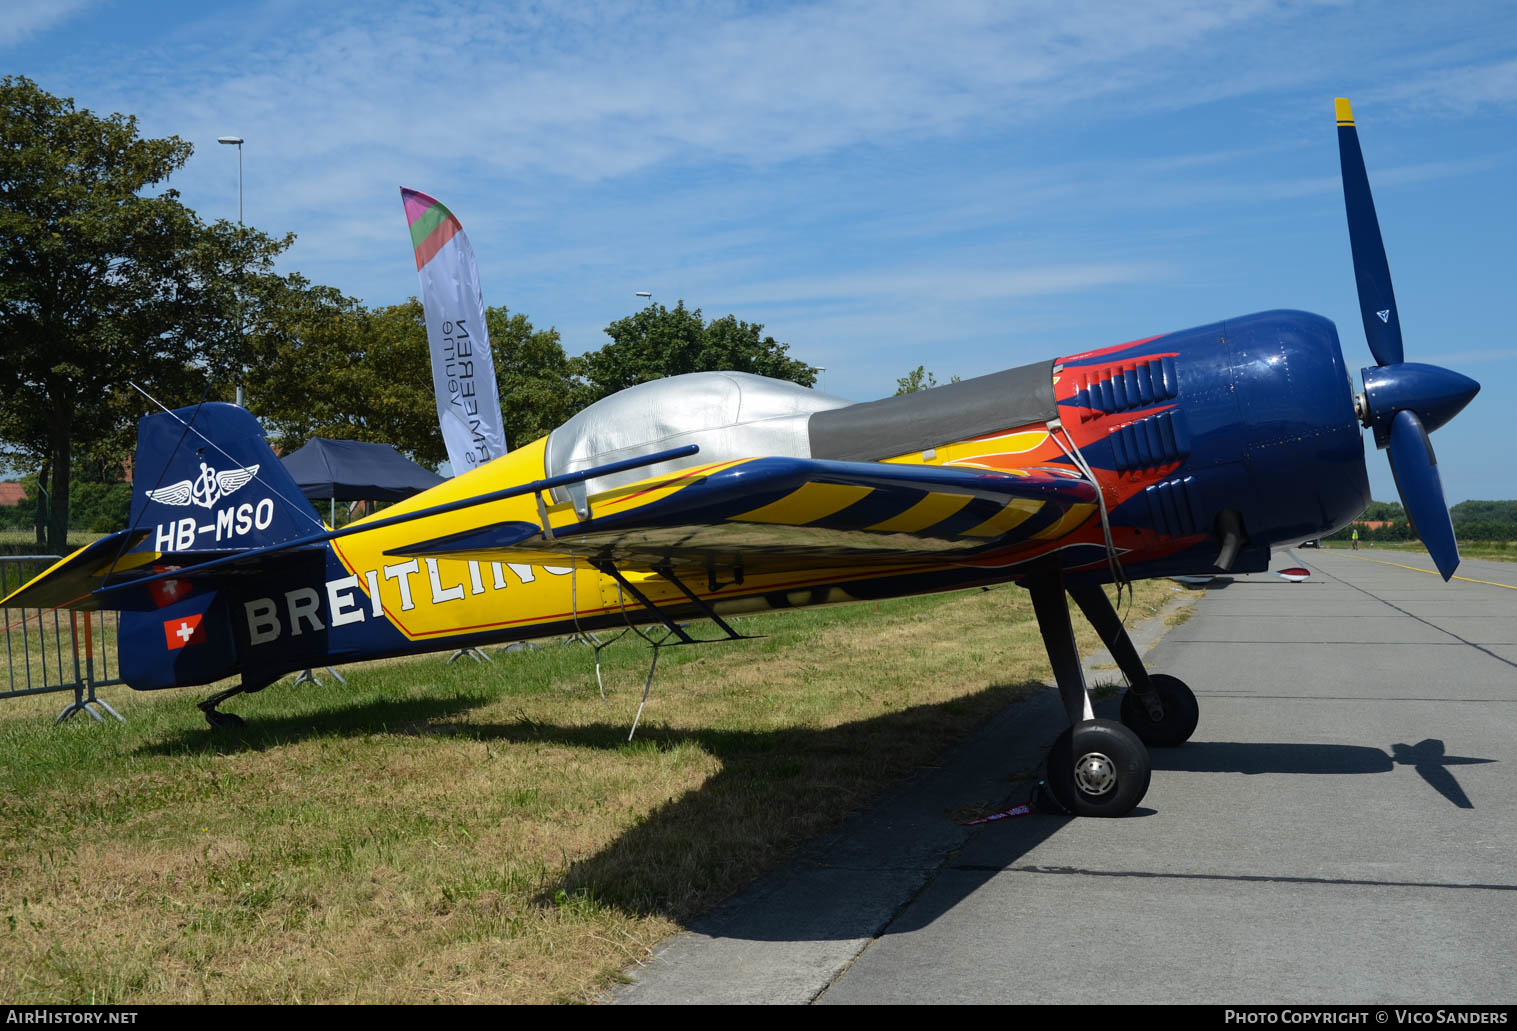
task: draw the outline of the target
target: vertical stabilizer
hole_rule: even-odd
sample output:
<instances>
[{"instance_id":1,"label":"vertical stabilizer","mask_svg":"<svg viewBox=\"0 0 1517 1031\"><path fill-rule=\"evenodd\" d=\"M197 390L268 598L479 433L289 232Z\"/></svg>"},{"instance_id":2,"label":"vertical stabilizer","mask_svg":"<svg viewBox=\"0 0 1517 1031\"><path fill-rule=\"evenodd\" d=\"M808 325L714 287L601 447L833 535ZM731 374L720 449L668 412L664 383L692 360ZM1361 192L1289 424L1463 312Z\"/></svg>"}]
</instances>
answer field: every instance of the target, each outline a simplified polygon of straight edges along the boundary
<instances>
[{"instance_id":1,"label":"vertical stabilizer","mask_svg":"<svg viewBox=\"0 0 1517 1031\"><path fill-rule=\"evenodd\" d=\"M146 417L140 420L130 526L150 531L145 546L162 554L240 550L274 544L322 530L321 519L267 443L259 423L244 409L226 403L209 403Z\"/></svg>"}]
</instances>

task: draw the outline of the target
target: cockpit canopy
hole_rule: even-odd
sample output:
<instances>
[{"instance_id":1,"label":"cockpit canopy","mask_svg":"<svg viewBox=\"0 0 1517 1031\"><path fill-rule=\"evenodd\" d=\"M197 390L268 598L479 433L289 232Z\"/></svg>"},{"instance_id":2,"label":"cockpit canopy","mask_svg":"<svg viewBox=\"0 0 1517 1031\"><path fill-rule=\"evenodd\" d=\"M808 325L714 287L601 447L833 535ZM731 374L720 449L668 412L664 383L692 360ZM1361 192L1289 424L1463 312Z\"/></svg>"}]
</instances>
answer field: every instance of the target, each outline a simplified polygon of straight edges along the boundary
<instances>
[{"instance_id":1,"label":"cockpit canopy","mask_svg":"<svg viewBox=\"0 0 1517 1031\"><path fill-rule=\"evenodd\" d=\"M555 491L557 501L573 500L582 517L586 514L585 496L688 466L759 456L812 457L807 423L812 413L846 407L852 403L788 381L737 372L701 372L655 380L628 388L587 407L548 435L545 458L545 474L552 476L691 444L701 447L696 456L606 476Z\"/></svg>"}]
</instances>

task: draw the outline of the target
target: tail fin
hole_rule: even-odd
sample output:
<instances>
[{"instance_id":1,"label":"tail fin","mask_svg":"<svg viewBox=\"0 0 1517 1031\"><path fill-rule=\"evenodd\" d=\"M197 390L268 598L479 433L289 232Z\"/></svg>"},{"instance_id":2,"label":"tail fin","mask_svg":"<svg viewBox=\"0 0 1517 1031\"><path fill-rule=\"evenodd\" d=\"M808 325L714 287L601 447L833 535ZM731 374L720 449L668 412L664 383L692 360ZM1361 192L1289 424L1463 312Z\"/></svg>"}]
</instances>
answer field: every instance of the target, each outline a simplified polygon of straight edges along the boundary
<instances>
[{"instance_id":1,"label":"tail fin","mask_svg":"<svg viewBox=\"0 0 1517 1031\"><path fill-rule=\"evenodd\" d=\"M278 543L323 530L322 520L267 443L259 423L244 409L226 403L210 403L149 416L140 420L130 526L149 532L144 546L162 554L241 550Z\"/></svg>"},{"instance_id":2,"label":"tail fin","mask_svg":"<svg viewBox=\"0 0 1517 1031\"><path fill-rule=\"evenodd\" d=\"M246 410L228 404L212 403L146 417L139 424L130 527L77 550L2 600L9 607L93 609L103 605L91 592L108 582L140 578L167 566L188 565L217 553L241 551L319 532L324 524L267 443L258 424ZM161 607L163 591L144 588L140 593L114 595L103 607L118 609Z\"/></svg>"}]
</instances>

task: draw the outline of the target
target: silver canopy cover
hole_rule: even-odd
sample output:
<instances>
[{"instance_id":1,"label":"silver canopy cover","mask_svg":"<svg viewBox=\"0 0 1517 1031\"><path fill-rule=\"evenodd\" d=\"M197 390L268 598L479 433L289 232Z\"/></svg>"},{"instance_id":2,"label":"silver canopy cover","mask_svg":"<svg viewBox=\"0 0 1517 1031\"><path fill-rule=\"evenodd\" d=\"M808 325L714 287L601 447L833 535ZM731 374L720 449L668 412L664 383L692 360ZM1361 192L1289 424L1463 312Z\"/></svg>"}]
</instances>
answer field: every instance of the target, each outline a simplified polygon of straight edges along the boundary
<instances>
[{"instance_id":1,"label":"silver canopy cover","mask_svg":"<svg viewBox=\"0 0 1517 1031\"><path fill-rule=\"evenodd\" d=\"M700 446L699 453L689 458L631 470L555 490L555 501L572 500L582 519L588 517L587 495L683 468L734 459L773 456L811 458L808 422L811 413L845 407L852 403L791 382L737 372L702 372L660 379L630 387L588 406L548 435L545 457L545 475L552 476L693 443Z\"/></svg>"}]
</instances>

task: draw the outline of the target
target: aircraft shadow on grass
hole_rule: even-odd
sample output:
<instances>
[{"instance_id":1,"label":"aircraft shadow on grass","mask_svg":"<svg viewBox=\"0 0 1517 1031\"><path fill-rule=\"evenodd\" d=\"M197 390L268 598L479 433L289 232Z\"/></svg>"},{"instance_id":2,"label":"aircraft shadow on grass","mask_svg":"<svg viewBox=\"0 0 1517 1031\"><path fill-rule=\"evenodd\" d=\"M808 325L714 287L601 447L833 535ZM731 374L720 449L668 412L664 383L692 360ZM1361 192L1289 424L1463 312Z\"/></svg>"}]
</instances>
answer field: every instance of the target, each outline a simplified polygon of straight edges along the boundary
<instances>
[{"instance_id":1,"label":"aircraft shadow on grass","mask_svg":"<svg viewBox=\"0 0 1517 1031\"><path fill-rule=\"evenodd\" d=\"M835 779L859 787L864 777L882 785L907 778L921 767L881 756L887 742L913 732L937 733L950 743L965 737L960 730L927 730L969 705L991 714L1011 706L1041 684L993 685L968 697L896 711L827 729L798 727L766 731L670 728L646 717L636 732L635 747L669 750L693 744L716 758L722 767L699 788L658 806L598 853L573 864L540 898L545 905L588 896L629 913L666 916L694 929L707 924L702 916L730 890L730 869L750 868L756 876L789 861L835 863L835 856L814 844L851 813L873 801L860 790L852 806L819 786ZM491 722L472 712L499 699L470 694L465 696L373 701L290 716L256 714L244 730L231 733L189 728L138 750L141 755L228 754L272 750L312 739L336 739L388 733L450 736L472 741L539 743L613 751L628 747L625 718L571 726L525 719ZM744 922L741 936L758 940L838 940L881 932L875 909L857 906L850 892L837 892L800 907L791 897ZM857 884L906 863L923 882L942 861L942 852L904 832L889 836L889 852L863 857L843 878ZM1028 850L1060 830L1070 817L1028 818L1019 836ZM947 824L933 841L965 838L946 809L940 813L885 814L885 822L910 821L915 828L940 816ZM799 830L771 825L767 813L817 812L817 820ZM1023 797L1031 784L1006 781L1003 794ZM998 799L962 799L964 805L1001 804Z\"/></svg>"},{"instance_id":2,"label":"aircraft shadow on grass","mask_svg":"<svg viewBox=\"0 0 1517 1031\"><path fill-rule=\"evenodd\" d=\"M866 759L882 780L909 777L911 767L889 769L877 758L883 737L920 728L966 702L961 699L898 711L828 729L790 728L771 731L684 730L646 723L637 731L639 747L666 750L693 743L718 759L722 769L699 788L661 805L596 855L577 862L540 897L545 905L585 896L630 913L667 916L694 930L759 941L834 940L874 937L885 931L878 907L860 904L857 896L882 877L915 879L907 894L932 881L917 915L944 912L1057 833L1072 818L1044 815L996 825L992 864L939 871L941 852L924 862L922 843L907 839L909 826L884 849L850 866L813 839L835 828L843 814L815 785ZM365 736L377 733L449 735L478 741L535 742L607 750L626 748L627 726L622 721L563 726L523 718L507 722L475 722L468 713L496 699L473 696L376 701L293 716L261 716L243 733L225 734L196 729L142 749L143 754L227 753L274 748L312 738ZM1474 807L1446 767L1496 761L1447 755L1443 741L1393 745L1393 752L1357 745L1193 741L1180 748L1154 751L1155 770L1220 773L1333 775L1390 772L1397 766L1411 766L1442 795L1461 809ZM712 872L727 867L773 868L785 857L820 877L799 889L760 882L750 890L774 893L774 905L747 905L738 922L709 907L721 901ZM800 835L767 825L766 812L805 809L834 813ZM1025 694L1027 684L992 686L966 701L1008 707ZM934 814L885 814L880 821L891 823ZM1009 780L1006 794L1021 796Z\"/></svg>"}]
</instances>

